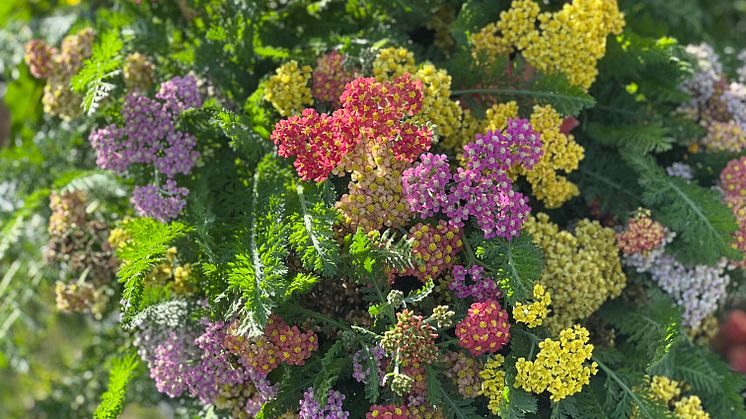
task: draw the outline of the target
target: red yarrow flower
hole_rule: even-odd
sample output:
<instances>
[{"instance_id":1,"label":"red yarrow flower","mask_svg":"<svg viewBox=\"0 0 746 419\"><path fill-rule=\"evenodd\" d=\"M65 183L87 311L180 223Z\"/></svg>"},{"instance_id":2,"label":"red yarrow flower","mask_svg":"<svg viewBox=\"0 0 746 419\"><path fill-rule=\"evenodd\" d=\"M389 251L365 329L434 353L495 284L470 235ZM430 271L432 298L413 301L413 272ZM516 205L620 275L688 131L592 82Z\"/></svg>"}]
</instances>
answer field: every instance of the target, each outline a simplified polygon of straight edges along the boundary
<instances>
[{"instance_id":1,"label":"red yarrow flower","mask_svg":"<svg viewBox=\"0 0 746 419\"><path fill-rule=\"evenodd\" d=\"M483 302L473 303L468 310L467 315L456 327L456 334L459 339L460 345L471 352L473 356L478 356L488 353L496 353L510 340L510 325L508 321L508 313L500 305L496 300L487 300Z\"/></svg>"}]
</instances>

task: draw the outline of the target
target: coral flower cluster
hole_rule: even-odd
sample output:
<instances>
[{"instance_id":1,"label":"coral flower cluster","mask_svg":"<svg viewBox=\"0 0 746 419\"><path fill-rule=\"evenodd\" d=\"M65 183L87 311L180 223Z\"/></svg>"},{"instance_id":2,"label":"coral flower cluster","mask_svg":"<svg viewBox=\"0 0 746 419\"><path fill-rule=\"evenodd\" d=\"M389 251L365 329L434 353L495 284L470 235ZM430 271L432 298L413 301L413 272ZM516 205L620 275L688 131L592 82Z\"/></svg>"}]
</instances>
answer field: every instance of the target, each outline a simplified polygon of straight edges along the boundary
<instances>
[{"instance_id":1,"label":"coral flower cluster","mask_svg":"<svg viewBox=\"0 0 746 419\"><path fill-rule=\"evenodd\" d=\"M397 314L397 324L391 329L386 331L381 341L381 345L388 355L394 357L398 357L402 365L407 366L419 363L429 364L436 361L438 352L435 344L435 340L438 336L433 327L425 323L422 316L415 314L409 310L405 309Z\"/></svg>"},{"instance_id":2,"label":"coral flower cluster","mask_svg":"<svg viewBox=\"0 0 746 419\"><path fill-rule=\"evenodd\" d=\"M652 219L649 211L639 210L638 213L627 221L627 225L622 231L617 233L616 238L618 247L623 254L628 256L633 254L644 253L648 253L657 248L666 240L666 229L662 224Z\"/></svg>"},{"instance_id":3,"label":"coral flower cluster","mask_svg":"<svg viewBox=\"0 0 746 419\"><path fill-rule=\"evenodd\" d=\"M471 305L467 312L467 317L456 325L456 335L459 339L459 344L466 349L470 351L472 355L477 356L487 353L494 353L500 350L510 339L510 325L508 321L508 313L500 305L496 300L487 300L483 302L476 302Z\"/></svg>"},{"instance_id":4,"label":"coral flower cluster","mask_svg":"<svg viewBox=\"0 0 746 419\"><path fill-rule=\"evenodd\" d=\"M318 347L318 339L316 334L312 329L304 332L296 326L290 326L277 316L272 316L268 319L263 335L250 338L234 334L237 326L235 322L229 326L230 333L226 334L224 345L233 353L239 357L242 365L254 371L259 375L265 376L281 363L289 365L303 365L306 361Z\"/></svg>"},{"instance_id":5,"label":"coral flower cluster","mask_svg":"<svg viewBox=\"0 0 746 419\"><path fill-rule=\"evenodd\" d=\"M588 343L589 333L585 328L576 325L571 328L562 330L559 335L560 340L546 339L538 344L540 350L533 362L520 357L516 363L517 373L515 387L536 393L549 392L551 400L556 402L580 391L584 385L588 385L591 376L597 374L597 365L594 361L590 365L585 362L591 359L594 346Z\"/></svg>"}]
</instances>

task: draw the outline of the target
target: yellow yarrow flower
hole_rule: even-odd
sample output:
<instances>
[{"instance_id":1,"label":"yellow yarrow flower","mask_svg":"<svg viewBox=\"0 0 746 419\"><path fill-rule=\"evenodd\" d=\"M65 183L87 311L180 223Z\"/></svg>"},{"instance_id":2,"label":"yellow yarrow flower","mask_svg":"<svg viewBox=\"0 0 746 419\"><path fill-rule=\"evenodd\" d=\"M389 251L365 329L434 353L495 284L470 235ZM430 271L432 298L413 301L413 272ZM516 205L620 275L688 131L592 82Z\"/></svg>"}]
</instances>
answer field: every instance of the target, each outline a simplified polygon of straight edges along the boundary
<instances>
[{"instance_id":1,"label":"yellow yarrow flower","mask_svg":"<svg viewBox=\"0 0 746 419\"><path fill-rule=\"evenodd\" d=\"M664 376L653 376L650 387L653 395L656 399L663 401L667 404L669 403L680 395L681 391L679 383Z\"/></svg>"},{"instance_id":2,"label":"yellow yarrow flower","mask_svg":"<svg viewBox=\"0 0 746 419\"><path fill-rule=\"evenodd\" d=\"M265 86L265 90L264 99L270 102L280 115L286 117L301 112L304 108L313 104L312 93L308 83L312 75L312 69L308 66L304 66L300 67L297 61L292 60L277 68L275 74L268 79Z\"/></svg>"},{"instance_id":3,"label":"yellow yarrow flower","mask_svg":"<svg viewBox=\"0 0 746 419\"><path fill-rule=\"evenodd\" d=\"M567 231L560 231L558 226L550 222L548 215L540 213L529 218L524 225L524 230L532 236L534 243L542 249L545 255L545 268L539 282L551 295L554 315L546 320L547 327L552 331L557 331L591 315L608 299L618 296L626 284L627 279L622 270L618 251L615 245L615 230L601 226L598 222L585 219L578 222L574 234Z\"/></svg>"},{"instance_id":4,"label":"yellow yarrow flower","mask_svg":"<svg viewBox=\"0 0 746 419\"><path fill-rule=\"evenodd\" d=\"M674 407L674 412L677 418L682 419L709 419L710 415L702 408L700 397L694 396L683 397L680 401L675 402Z\"/></svg>"},{"instance_id":5,"label":"yellow yarrow flower","mask_svg":"<svg viewBox=\"0 0 746 419\"><path fill-rule=\"evenodd\" d=\"M373 63L373 73L377 81L389 81L406 73L413 74L417 71L414 54L405 48L386 48L380 50Z\"/></svg>"},{"instance_id":6,"label":"yellow yarrow flower","mask_svg":"<svg viewBox=\"0 0 746 419\"><path fill-rule=\"evenodd\" d=\"M566 3L560 11L540 13L539 7L533 0L519 0L513 2L510 9L501 13L499 21L488 25L471 37L473 58L479 62L491 63L500 55L506 55L515 50L521 51L526 61L534 67L545 73L563 72L570 83L586 90L590 87L598 74L597 61L604 56L606 49L606 39L611 34L620 34L625 24L623 14L619 11L616 0L574 0L570 3ZM538 19L539 29L535 28Z\"/></svg>"},{"instance_id":7,"label":"yellow yarrow flower","mask_svg":"<svg viewBox=\"0 0 746 419\"><path fill-rule=\"evenodd\" d=\"M531 328L540 326L549 313L548 306L552 303L550 294L545 290L543 286L539 284L535 284L533 291L533 296L534 302L530 304L525 304L520 302L516 303L513 312L513 316L516 321L527 324Z\"/></svg>"},{"instance_id":8,"label":"yellow yarrow flower","mask_svg":"<svg viewBox=\"0 0 746 419\"><path fill-rule=\"evenodd\" d=\"M559 340L546 339L538 344L540 349L535 361L528 361L524 358L519 358L516 363L517 374L514 386L538 394L548 391L552 401L556 402L566 397L581 391L583 386L589 384L590 377L597 373L597 363L586 364L585 360L590 360L594 346L588 343L589 339L588 329L575 325L561 331Z\"/></svg>"},{"instance_id":9,"label":"yellow yarrow flower","mask_svg":"<svg viewBox=\"0 0 746 419\"><path fill-rule=\"evenodd\" d=\"M480 371L479 376L482 380L481 390L479 391L479 395L483 395L489 399L488 408L494 415L498 415L502 402L502 397L506 384L506 373L502 366L505 358L499 354L497 354L488 358L482 370Z\"/></svg>"}]
</instances>

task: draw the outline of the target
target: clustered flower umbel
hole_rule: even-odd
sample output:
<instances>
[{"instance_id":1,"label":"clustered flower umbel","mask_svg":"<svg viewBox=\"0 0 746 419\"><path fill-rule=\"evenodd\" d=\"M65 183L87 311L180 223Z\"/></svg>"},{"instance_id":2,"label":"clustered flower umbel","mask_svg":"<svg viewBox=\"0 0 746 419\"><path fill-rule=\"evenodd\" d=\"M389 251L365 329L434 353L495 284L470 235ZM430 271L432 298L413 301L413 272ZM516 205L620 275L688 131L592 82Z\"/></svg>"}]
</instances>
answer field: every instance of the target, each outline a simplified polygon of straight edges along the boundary
<instances>
[{"instance_id":1,"label":"clustered flower umbel","mask_svg":"<svg viewBox=\"0 0 746 419\"><path fill-rule=\"evenodd\" d=\"M425 322L422 316L415 314L407 308L396 314L397 322L393 327L385 332L381 342L381 346L389 356L393 358L398 357L399 362L403 367L411 366L417 363L429 364L435 362L437 357L438 351L435 345L435 340L438 336L433 327Z\"/></svg>"},{"instance_id":2,"label":"clustered flower umbel","mask_svg":"<svg viewBox=\"0 0 746 419\"><path fill-rule=\"evenodd\" d=\"M488 404L488 408L493 415L498 415L504 402L503 396L506 383L506 373L503 367L504 358L501 354L496 354L487 358L487 360L479 373L479 377L482 381L479 395L483 395L489 399Z\"/></svg>"},{"instance_id":3,"label":"clustered flower umbel","mask_svg":"<svg viewBox=\"0 0 746 419\"><path fill-rule=\"evenodd\" d=\"M510 339L510 325L508 321L508 313L500 305L498 301L494 300L487 300L483 302L476 302L471 305L467 312L467 316L460 322L456 326L456 335L459 339L459 344L470 352L473 356L479 356L488 353L494 353L499 351Z\"/></svg>"},{"instance_id":4,"label":"clustered flower umbel","mask_svg":"<svg viewBox=\"0 0 746 419\"><path fill-rule=\"evenodd\" d=\"M476 398L480 393L482 382L480 378L480 365L477 360L461 352L448 352L443 359L448 367L445 372L446 376L452 380L457 387L460 394L466 398Z\"/></svg>"},{"instance_id":5,"label":"clustered flower umbel","mask_svg":"<svg viewBox=\"0 0 746 419\"><path fill-rule=\"evenodd\" d=\"M403 405L391 405L372 405L370 408L368 413L366 413L366 419L409 419L407 407Z\"/></svg>"},{"instance_id":6,"label":"clustered flower umbel","mask_svg":"<svg viewBox=\"0 0 746 419\"><path fill-rule=\"evenodd\" d=\"M513 316L516 322L527 324L529 328L534 328L540 326L549 314L548 306L552 303L551 297L541 284L535 284L533 290L533 296L534 302L527 304L520 302L516 303L513 310Z\"/></svg>"},{"instance_id":7,"label":"clustered flower umbel","mask_svg":"<svg viewBox=\"0 0 746 419\"><path fill-rule=\"evenodd\" d=\"M48 226L49 238L45 257L48 263L58 268L64 279L56 282L55 287L57 308L63 311L83 312L88 311L97 316L101 315L113 291L109 286L113 279L118 263L112 249L107 240L109 233L108 226L86 212L87 201L84 193L80 191L56 193L50 194L50 205L51 213Z\"/></svg>"},{"instance_id":8,"label":"clustered flower umbel","mask_svg":"<svg viewBox=\"0 0 746 419\"><path fill-rule=\"evenodd\" d=\"M518 235L524 220L530 211L525 197L514 190L508 171L519 166L530 170L542 156L541 139L526 119L509 120L504 132L490 131L483 135L477 135L476 140L464 146L464 167L460 167L455 175L451 174L445 156L426 153L420 157L420 163L404 172L403 179L404 193L411 209L425 218L438 212L443 212L450 218L450 222L460 227L472 215L487 239L495 237L513 238Z\"/></svg>"},{"instance_id":9,"label":"clustered flower umbel","mask_svg":"<svg viewBox=\"0 0 746 419\"><path fill-rule=\"evenodd\" d=\"M291 60L277 68L274 75L267 80L265 87L264 99L270 102L280 115L286 117L299 112L304 108L312 104L313 102L311 89L307 86L312 74L312 69L308 66L300 66L297 61Z\"/></svg>"},{"instance_id":10,"label":"clustered flower umbel","mask_svg":"<svg viewBox=\"0 0 746 419\"><path fill-rule=\"evenodd\" d=\"M199 154L195 149L196 139L193 135L177 130L175 126L175 120L185 109L202 107L202 99L197 87L196 81L192 76L174 78L161 84L155 100L135 93L126 96L122 110L124 126L120 128L113 124L91 132L89 139L97 155L97 166L123 174L133 165L151 165L156 174L155 178L159 183L135 186L131 200L138 213L164 222L177 217L186 205L185 197L190 193L188 189L177 185L175 176L189 174L199 158Z\"/></svg>"},{"instance_id":11,"label":"clustered flower umbel","mask_svg":"<svg viewBox=\"0 0 746 419\"><path fill-rule=\"evenodd\" d=\"M314 392L313 387L309 387L303 394L303 398L300 403L299 419L347 419L349 416L349 412L344 410L342 406L345 399L345 395L335 390L330 390L327 397L327 401L324 407L314 399Z\"/></svg>"},{"instance_id":12,"label":"clustered flower umbel","mask_svg":"<svg viewBox=\"0 0 746 419\"><path fill-rule=\"evenodd\" d=\"M337 204L347 224L354 228L359 226L369 231L384 227L401 226L412 216L402 201L401 175L406 166L431 146L431 134L430 130L409 121L422 107L422 93L420 84L405 74L391 82L379 82L372 78L357 78L347 84L340 99L342 107L331 114L318 114L314 109L305 109L300 116L296 115L277 123L271 137L278 148L278 153L285 158L295 157L294 165L300 177L305 180L323 181L333 172L340 175L348 172L352 174L347 192Z\"/></svg>"},{"instance_id":13,"label":"clustered flower umbel","mask_svg":"<svg viewBox=\"0 0 746 419\"><path fill-rule=\"evenodd\" d=\"M746 85L737 82L728 83L723 67L717 54L712 47L707 44L703 43L696 45L689 45L684 49L695 61L694 73L680 85L681 90L689 94L691 98L689 102L682 106L679 110L699 123L706 131L706 135L697 142L708 150L713 151L740 152L746 148ZM696 142L691 150L697 150Z\"/></svg>"},{"instance_id":14,"label":"clustered flower umbel","mask_svg":"<svg viewBox=\"0 0 746 419\"><path fill-rule=\"evenodd\" d=\"M510 9L501 13L499 21L488 25L479 32L471 36L470 40L473 46L473 57L478 61L483 60L490 64L499 55L508 55L516 50L520 51L528 64L545 73L563 73L570 83L586 90L592 85L598 73L596 63L605 54L607 37L612 34L620 34L625 24L623 14L619 11L616 0L574 0L555 12L541 12L538 4L530 0L517 0L512 3Z\"/></svg>"},{"instance_id":15,"label":"clustered flower umbel","mask_svg":"<svg viewBox=\"0 0 746 419\"><path fill-rule=\"evenodd\" d=\"M550 222L548 215L539 212L536 218L532 217L527 221L524 227L545 254L545 268L539 282L551 296L554 315L546 319L546 325L555 332L591 315L608 299L618 296L626 284L627 279L621 268L621 264L615 244L615 234L613 230L601 226L598 222L585 219L577 223L574 236L570 231L561 231L558 226Z\"/></svg>"},{"instance_id":16,"label":"clustered flower umbel","mask_svg":"<svg viewBox=\"0 0 746 419\"><path fill-rule=\"evenodd\" d=\"M590 335L586 329L578 325L562 330L559 335L561 339L555 340L548 338L538 344L540 350L534 361L528 361L524 358L519 358L516 363L517 373L514 386L538 394L549 391L551 401L556 402L581 391L583 386L589 384L590 376L597 374L597 365L594 361L589 365L585 363L592 358L593 345L588 343Z\"/></svg>"},{"instance_id":17,"label":"clustered flower umbel","mask_svg":"<svg viewBox=\"0 0 746 419\"><path fill-rule=\"evenodd\" d=\"M178 397L185 393L200 400L203 405L212 405L228 411L235 417L246 415L253 417L260 409L262 404L274 396L276 392L267 379L242 365L232 361L232 355L223 344L226 337L227 327L225 323L202 320L199 330L188 327L179 334L170 329L165 333L155 334L139 342L148 347L140 352L149 367L151 377L155 380L157 389L171 397Z\"/></svg>"},{"instance_id":18,"label":"clustered flower umbel","mask_svg":"<svg viewBox=\"0 0 746 419\"><path fill-rule=\"evenodd\" d=\"M402 272L392 271L390 277L397 275L411 275L417 277L420 281L425 282L429 279L438 279L452 267L458 253L463 249L462 232L461 228L450 224L441 219L436 225L431 225L420 223L413 226L409 232L409 236L412 240L412 254L418 260L419 264Z\"/></svg>"},{"instance_id":19,"label":"clustered flower umbel","mask_svg":"<svg viewBox=\"0 0 746 419\"><path fill-rule=\"evenodd\" d=\"M567 179L561 172L568 173L577 170L580 162L584 157L584 148L574 141L574 137L566 132L565 121L551 105L535 105L529 120L533 128L541 138L542 155L535 165L530 168L519 166L513 171L512 176L520 175L525 177L531 186L533 195L545 204L547 208L557 208L573 197L579 195L579 188ZM518 118L519 108L517 102L511 101L506 103L496 104L487 109L485 120L481 122L483 129L498 130L505 129L510 119Z\"/></svg>"},{"instance_id":20,"label":"clustered flower umbel","mask_svg":"<svg viewBox=\"0 0 746 419\"><path fill-rule=\"evenodd\" d=\"M317 61L317 65L314 69L312 75L312 90L313 98L321 102L334 106L340 106L340 97L343 93L346 85L355 78L355 72L347 70L345 67L346 56L335 50L320 57Z\"/></svg>"},{"instance_id":21,"label":"clustered flower umbel","mask_svg":"<svg viewBox=\"0 0 746 419\"><path fill-rule=\"evenodd\" d=\"M229 331L226 335L224 345L231 352L239 357L239 362L246 367L256 372L260 376L265 376L281 363L292 365L303 365L306 361L318 347L318 338L313 330L302 331L296 326L288 326L279 316L273 315L268 319L263 335L248 338L235 333L237 322L233 322L229 327Z\"/></svg>"},{"instance_id":22,"label":"clustered flower umbel","mask_svg":"<svg viewBox=\"0 0 746 419\"><path fill-rule=\"evenodd\" d=\"M34 77L47 79L42 100L44 112L52 116L57 116L65 120L70 120L78 116L81 112L82 97L73 91L70 85L73 77L82 67L84 60L91 56L95 32L90 28L85 28L73 35L69 35L62 40L60 51L40 40L33 40L25 45L25 62L29 65L30 71Z\"/></svg>"},{"instance_id":23,"label":"clustered flower umbel","mask_svg":"<svg viewBox=\"0 0 746 419\"><path fill-rule=\"evenodd\" d=\"M352 375L355 380L367 384L371 375L370 366L364 367L361 361L366 357L366 353L364 349L357 351L353 357L353 373ZM386 373L386 366L384 362L385 352L381 346L376 345L368 349L371 359L375 362L379 385L383 385L384 380Z\"/></svg>"},{"instance_id":24,"label":"clustered flower umbel","mask_svg":"<svg viewBox=\"0 0 746 419\"><path fill-rule=\"evenodd\" d=\"M666 228L660 223L652 219L650 211L640 209L632 218L628 219L626 227L621 231L616 234L617 245L621 252L626 256L639 253L647 254L660 246L666 239Z\"/></svg>"},{"instance_id":25,"label":"clustered flower umbel","mask_svg":"<svg viewBox=\"0 0 746 419\"><path fill-rule=\"evenodd\" d=\"M125 58L123 66L123 77L125 85L129 91L148 92L154 83L155 71L155 66L150 62L146 56L140 53L132 53Z\"/></svg>"},{"instance_id":26,"label":"clustered flower umbel","mask_svg":"<svg viewBox=\"0 0 746 419\"><path fill-rule=\"evenodd\" d=\"M502 296L502 292L498 287L497 282L491 278L483 277L484 272L484 268L478 265L473 265L470 269L460 265L453 266L452 279L449 285L449 289L453 291L456 297L461 299L472 298L475 302L480 302L488 300L495 300ZM467 275L470 276L470 283L467 285Z\"/></svg>"},{"instance_id":27,"label":"clustered flower umbel","mask_svg":"<svg viewBox=\"0 0 746 419\"><path fill-rule=\"evenodd\" d=\"M654 398L659 400L665 404L674 413L676 418L683 419L710 419L709 414L702 409L700 398L695 395L680 397L682 390L682 383L676 381L664 376L653 376L650 385L651 392Z\"/></svg>"},{"instance_id":28,"label":"clustered flower umbel","mask_svg":"<svg viewBox=\"0 0 746 419\"><path fill-rule=\"evenodd\" d=\"M738 224L738 229L735 233L734 247L746 255L746 157L741 157L730 161L720 174L721 187L724 195L725 202L731 210Z\"/></svg>"},{"instance_id":29,"label":"clustered flower umbel","mask_svg":"<svg viewBox=\"0 0 746 419\"><path fill-rule=\"evenodd\" d=\"M666 247L676 235L656 222L649 219L649 215L644 213L631 221L634 230L638 224L649 225L651 229L656 230L654 234L655 240L651 240L646 236L644 245L635 246L630 243L621 244L624 254L623 262L627 266L633 267L639 273L650 273L652 279L667 293L672 297L676 304L683 308L683 324L689 328L694 329L698 328L702 322L714 313L725 297L727 286L730 281L730 277L727 272L731 268L725 258L713 266L701 265L690 267L686 266L677 260L673 255L666 253ZM661 227L665 230L661 239L659 231ZM660 243L655 247L651 247L655 241Z\"/></svg>"}]
</instances>

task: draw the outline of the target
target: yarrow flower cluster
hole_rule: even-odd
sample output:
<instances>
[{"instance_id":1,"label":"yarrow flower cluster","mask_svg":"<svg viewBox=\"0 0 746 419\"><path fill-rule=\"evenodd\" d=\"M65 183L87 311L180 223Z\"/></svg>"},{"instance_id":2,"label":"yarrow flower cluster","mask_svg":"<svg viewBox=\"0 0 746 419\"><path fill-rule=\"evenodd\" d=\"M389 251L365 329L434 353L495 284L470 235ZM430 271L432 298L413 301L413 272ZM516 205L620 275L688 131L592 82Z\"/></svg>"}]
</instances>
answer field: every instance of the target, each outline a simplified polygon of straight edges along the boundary
<instances>
[{"instance_id":1,"label":"yarrow flower cluster","mask_svg":"<svg viewBox=\"0 0 746 419\"><path fill-rule=\"evenodd\" d=\"M415 314L407 308L396 314L397 322L391 329L386 331L381 341L381 345L388 355L393 357L398 356L402 365L406 367L419 363L430 364L436 360L438 351L435 345L435 340L438 336L433 327L424 322L423 317Z\"/></svg>"},{"instance_id":2,"label":"yarrow flower cluster","mask_svg":"<svg viewBox=\"0 0 746 419\"><path fill-rule=\"evenodd\" d=\"M452 280L449 285L449 289L453 290L456 297L461 299L472 298L478 302L490 300L495 300L502 296L502 292L498 287L497 282L491 278L483 278L484 268L478 265L474 265L468 269L460 265L453 266L452 276ZM467 274L471 279L471 283L467 284Z\"/></svg>"},{"instance_id":3,"label":"yarrow flower cluster","mask_svg":"<svg viewBox=\"0 0 746 419\"><path fill-rule=\"evenodd\" d=\"M476 140L464 146L465 166L458 169L456 174L452 177L445 155L422 154L418 165L405 171L403 177L404 193L411 209L426 218L440 211L445 212L451 222L460 227L472 215L487 238L499 237L510 238L517 236L525 218L530 211L525 197L512 189L512 182L507 171L519 166L531 169L542 156L540 137L526 120L517 119L509 121L504 132L488 132L484 135L477 135ZM452 182L450 189L445 188Z\"/></svg>"},{"instance_id":4,"label":"yarrow flower cluster","mask_svg":"<svg viewBox=\"0 0 746 419\"><path fill-rule=\"evenodd\" d=\"M680 86L681 90L690 95L691 100L678 110L696 121L705 129L706 135L693 145L692 150L696 150L699 143L709 151L738 153L746 148L746 86L738 82L728 83L727 77L724 73L723 66L717 54L710 45L704 43L696 45L689 45L684 49L695 61L694 72Z\"/></svg>"},{"instance_id":5,"label":"yarrow flower cluster","mask_svg":"<svg viewBox=\"0 0 746 419\"><path fill-rule=\"evenodd\" d=\"M462 230L458 227L451 225L441 219L435 226L419 223L413 226L409 232L409 237L413 239L412 246L412 255L421 263L413 268L408 268L400 273L392 270L391 277L395 274L415 276L423 282L429 279L437 279L454 265L456 255L463 249Z\"/></svg>"},{"instance_id":6,"label":"yarrow flower cluster","mask_svg":"<svg viewBox=\"0 0 746 419\"><path fill-rule=\"evenodd\" d=\"M482 381L480 378L480 365L478 361L460 352L448 352L445 357L445 361L449 368L445 372L447 377L451 379L458 388L459 393L466 398L476 398L480 393L482 386Z\"/></svg>"},{"instance_id":7,"label":"yarrow flower cluster","mask_svg":"<svg viewBox=\"0 0 746 419\"><path fill-rule=\"evenodd\" d=\"M89 140L97 155L97 163L99 167L123 173L134 165L152 165L157 172L165 177L161 184L137 185L133 192L132 202L139 214L163 221L173 219L182 211L186 204L185 199L189 192L186 188L178 186L174 178L178 175L189 175L200 154L195 150L196 138L192 135L177 130L174 122L180 113L189 108L199 108L202 104L202 98L197 89L196 81L192 76L174 78L161 84L155 100L135 93L129 94L125 99L122 111L124 126L110 125L91 132Z\"/></svg>"},{"instance_id":8,"label":"yarrow flower cluster","mask_svg":"<svg viewBox=\"0 0 746 419\"><path fill-rule=\"evenodd\" d=\"M26 50L25 61L29 66L31 72L34 77L47 79L42 100L44 112L52 116L57 116L65 120L71 120L80 114L82 97L73 91L70 84L74 75L78 73L82 67L84 60L90 57L95 33L91 28L86 28L64 38L59 49L51 47L41 40L33 40L26 44Z\"/></svg>"},{"instance_id":9,"label":"yarrow flower cluster","mask_svg":"<svg viewBox=\"0 0 746 419\"><path fill-rule=\"evenodd\" d=\"M653 376L650 385L651 392L654 397L666 404L670 411L671 409L677 418L686 419L709 419L710 417L708 413L704 411L701 405L701 401L698 396L694 395L679 398L682 392L682 383L676 381L664 376Z\"/></svg>"},{"instance_id":10,"label":"yarrow flower cluster","mask_svg":"<svg viewBox=\"0 0 746 419\"><path fill-rule=\"evenodd\" d=\"M738 224L738 230L734 233L735 239L733 246L746 255L746 157L741 157L743 158L731 160L723 170L720 175L721 187L723 191L725 202L735 217Z\"/></svg>"},{"instance_id":11,"label":"yarrow flower cluster","mask_svg":"<svg viewBox=\"0 0 746 419\"><path fill-rule=\"evenodd\" d=\"M472 355L477 356L487 353L494 353L499 351L510 339L510 325L508 321L508 313L500 305L496 300L487 300L483 302L476 302L471 305L467 312L467 317L456 325L456 335L459 339L459 344L466 349L470 351Z\"/></svg>"},{"instance_id":12,"label":"yarrow flower cluster","mask_svg":"<svg viewBox=\"0 0 746 419\"><path fill-rule=\"evenodd\" d=\"M616 1L596 0L574 0L555 12L541 12L539 6L531 0L518 0L512 2L510 9L501 13L499 22L487 25L470 39L473 46L473 58L478 61L493 62L498 55L507 55L518 49L530 65L546 73L561 72L573 84L587 90L593 83L598 73L596 65L598 60L605 55L607 37L612 34L620 34L625 24L623 15L618 9Z\"/></svg>"},{"instance_id":13,"label":"yarrow flower cluster","mask_svg":"<svg viewBox=\"0 0 746 419\"><path fill-rule=\"evenodd\" d=\"M535 284L533 291L533 296L534 302L529 304L518 302L515 305L513 311L513 316L516 322L525 323L528 327L533 328L540 326L549 314L548 306L553 302L550 295L541 284Z\"/></svg>"},{"instance_id":14,"label":"yarrow flower cluster","mask_svg":"<svg viewBox=\"0 0 746 419\"><path fill-rule=\"evenodd\" d=\"M407 407L402 405L372 405L367 414L366 412L366 419L409 419Z\"/></svg>"},{"instance_id":15,"label":"yarrow flower cluster","mask_svg":"<svg viewBox=\"0 0 746 419\"><path fill-rule=\"evenodd\" d=\"M558 112L549 105L534 105L530 120L530 124L541 138L542 156L532 167L518 166L514 174L523 175L531 185L534 196L549 208L557 208L573 197L579 195L579 188L559 172L569 173L577 169L580 161L584 158L584 148L574 141L574 137L566 132L563 127L564 121ZM486 122L488 129L500 130L505 128L511 118L517 118L519 109L517 103L512 101L507 103L494 105L486 112Z\"/></svg>"},{"instance_id":16,"label":"yarrow flower cluster","mask_svg":"<svg viewBox=\"0 0 746 419\"><path fill-rule=\"evenodd\" d=\"M677 260L673 255L666 253L666 247L673 239L675 235L664 228L664 238L657 247L635 253L626 254L623 260L625 265L632 267L638 272L651 274L651 278L667 293L672 297L676 304L683 308L683 324L692 330L699 327L701 323L715 312L727 294L727 287L730 281L728 271L731 267L729 263L724 259L713 266L702 265L686 266Z\"/></svg>"},{"instance_id":17,"label":"yarrow flower cluster","mask_svg":"<svg viewBox=\"0 0 746 419\"><path fill-rule=\"evenodd\" d=\"M545 267L540 283L551 296L554 315L545 321L550 330L557 331L591 315L608 299L618 296L626 284L627 279L621 268L621 264L615 241L615 234L613 230L601 226L598 222L585 219L577 223L574 235L567 231L560 231L558 226L550 222L547 214L539 213L536 218L532 217L525 223L525 229L532 237L535 243L543 250L545 257Z\"/></svg>"},{"instance_id":18,"label":"yarrow flower cluster","mask_svg":"<svg viewBox=\"0 0 746 419\"><path fill-rule=\"evenodd\" d=\"M57 307L60 311L90 312L100 318L114 290L110 286L117 268L118 263L112 248L108 242L109 229L107 224L96 218L96 214L88 214L86 208L88 201L84 193L80 191L59 193L55 192L50 195L50 206L51 213L48 226L49 238L45 255L47 263L56 268L66 278L55 283L55 291Z\"/></svg>"},{"instance_id":19,"label":"yarrow flower cluster","mask_svg":"<svg viewBox=\"0 0 746 419\"><path fill-rule=\"evenodd\" d=\"M314 69L312 75L312 94L315 99L334 106L340 106L340 97L344 91L345 85L354 79L355 75L353 71L348 71L345 67L346 56L335 50L320 57L317 61L317 65Z\"/></svg>"},{"instance_id":20,"label":"yarrow flower cluster","mask_svg":"<svg viewBox=\"0 0 746 419\"><path fill-rule=\"evenodd\" d=\"M150 62L146 56L140 53L132 53L125 58L123 66L123 78L126 86L129 91L135 91L146 92L150 90L154 83L155 71L155 66Z\"/></svg>"},{"instance_id":21,"label":"yarrow flower cluster","mask_svg":"<svg viewBox=\"0 0 746 419\"><path fill-rule=\"evenodd\" d=\"M280 115L286 117L299 112L304 108L313 103L311 90L308 86L308 83L311 78L312 69L308 66L300 66L297 61L291 60L277 68L275 74L268 79L265 85L265 90L264 99L270 102Z\"/></svg>"},{"instance_id":22,"label":"yarrow flower cluster","mask_svg":"<svg viewBox=\"0 0 746 419\"><path fill-rule=\"evenodd\" d=\"M342 404L345 399L345 395L335 390L330 390L327 399L325 406L321 407L320 403L315 400L313 387L309 387L303 394L303 398L300 403L299 419L346 419L350 416L348 411L343 410Z\"/></svg>"},{"instance_id":23,"label":"yarrow flower cluster","mask_svg":"<svg viewBox=\"0 0 746 419\"><path fill-rule=\"evenodd\" d=\"M234 364L229 351L223 346L227 328L225 323L202 320L200 333L187 328L186 333L167 329L166 334L152 335L148 328L142 329L146 334L147 339L139 341L144 345L141 355L148 364L151 376L156 383L158 390L172 397L178 397L185 393L200 400L203 404L213 404L219 408L228 410L235 416L248 415L253 417L259 410L262 404L275 395L276 389L264 378L239 364Z\"/></svg>"},{"instance_id":24,"label":"yarrow flower cluster","mask_svg":"<svg viewBox=\"0 0 746 419\"><path fill-rule=\"evenodd\" d=\"M503 394L506 384L506 373L503 367L504 357L499 353L488 358L484 365L483 369L479 372L479 376L482 380L481 386L479 394L489 398L488 408L493 415L498 415L504 402Z\"/></svg>"},{"instance_id":25,"label":"yarrow flower cluster","mask_svg":"<svg viewBox=\"0 0 746 419\"><path fill-rule=\"evenodd\" d=\"M278 316L273 315L267 321L263 335L251 338L234 334L238 323L231 324L229 328L231 332L226 335L224 345L233 353L239 356L241 364L254 371L261 376L265 376L281 363L292 365L303 365L306 361L318 347L318 338L313 330L302 331L296 326L289 326Z\"/></svg>"},{"instance_id":26,"label":"yarrow flower cluster","mask_svg":"<svg viewBox=\"0 0 746 419\"><path fill-rule=\"evenodd\" d=\"M627 221L627 226L621 231L616 234L617 246L624 255L629 255L641 253L646 254L659 247L665 241L667 232L665 227L660 223L652 219L650 211L640 209L635 215Z\"/></svg>"},{"instance_id":27,"label":"yarrow flower cluster","mask_svg":"<svg viewBox=\"0 0 746 419\"><path fill-rule=\"evenodd\" d=\"M589 365L585 362L591 358L594 347L589 342L589 333L585 328L576 325L571 328L565 329L560 332L560 340L555 340L548 338L538 344L540 350L534 361L528 361L524 358L519 358L516 363L517 376L515 382L515 387L539 394L548 391L552 401L556 402L581 391L583 386L589 384L590 376L597 374L597 365L594 361Z\"/></svg>"}]
</instances>

